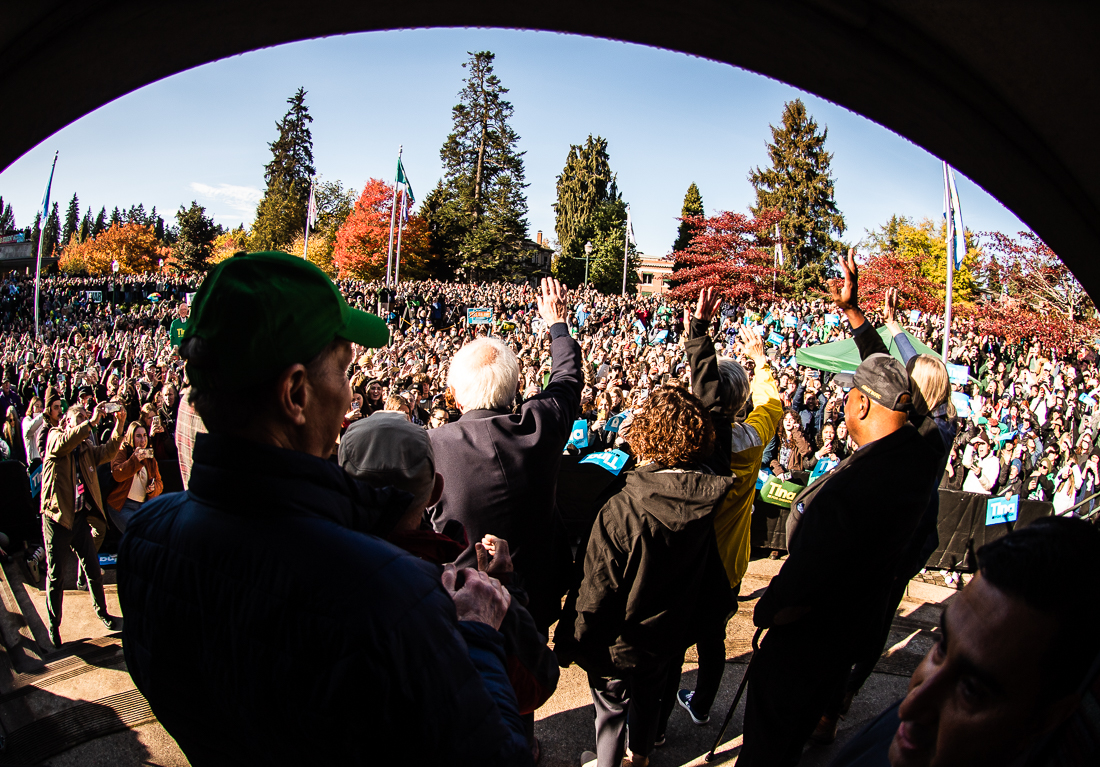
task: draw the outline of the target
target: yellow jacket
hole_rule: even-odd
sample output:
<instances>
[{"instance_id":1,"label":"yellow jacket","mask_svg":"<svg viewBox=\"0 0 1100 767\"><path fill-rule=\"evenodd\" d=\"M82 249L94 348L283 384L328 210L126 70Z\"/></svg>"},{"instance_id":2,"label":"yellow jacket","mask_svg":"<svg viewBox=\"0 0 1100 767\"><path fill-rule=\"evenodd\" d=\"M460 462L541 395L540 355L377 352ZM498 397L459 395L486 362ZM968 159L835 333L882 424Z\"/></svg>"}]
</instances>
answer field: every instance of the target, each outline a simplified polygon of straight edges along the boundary
<instances>
[{"instance_id":1,"label":"yellow jacket","mask_svg":"<svg viewBox=\"0 0 1100 767\"><path fill-rule=\"evenodd\" d=\"M730 468L736 482L723 501L714 521L718 547L731 587L737 587L746 572L750 554L750 526L756 483L759 474L764 448L774 436L784 413L783 405L775 379L767 366L758 366L751 382L752 411L743 423L732 423L732 448Z\"/></svg>"}]
</instances>

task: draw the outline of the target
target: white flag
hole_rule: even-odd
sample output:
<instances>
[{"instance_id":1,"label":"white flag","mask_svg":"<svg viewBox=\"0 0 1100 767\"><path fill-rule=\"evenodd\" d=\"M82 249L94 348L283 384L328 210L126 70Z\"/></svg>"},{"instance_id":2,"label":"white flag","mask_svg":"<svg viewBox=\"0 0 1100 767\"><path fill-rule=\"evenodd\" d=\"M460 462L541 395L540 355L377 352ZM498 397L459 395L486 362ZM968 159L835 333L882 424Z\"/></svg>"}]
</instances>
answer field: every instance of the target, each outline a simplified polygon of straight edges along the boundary
<instances>
[{"instance_id":1,"label":"white flag","mask_svg":"<svg viewBox=\"0 0 1100 767\"><path fill-rule=\"evenodd\" d=\"M311 184L310 194L307 211L307 228L311 229L315 227L317 219L317 212L315 194L315 179Z\"/></svg>"},{"instance_id":2,"label":"white flag","mask_svg":"<svg viewBox=\"0 0 1100 767\"><path fill-rule=\"evenodd\" d=\"M627 209L626 236L629 242L637 247L637 242L632 227L630 207L628 204Z\"/></svg>"},{"instance_id":3,"label":"white flag","mask_svg":"<svg viewBox=\"0 0 1100 767\"><path fill-rule=\"evenodd\" d=\"M944 161L944 214L947 232L946 232L948 251L954 255L954 266L956 270L960 269L966 254L965 231L961 214L961 209L953 171L948 164Z\"/></svg>"}]
</instances>

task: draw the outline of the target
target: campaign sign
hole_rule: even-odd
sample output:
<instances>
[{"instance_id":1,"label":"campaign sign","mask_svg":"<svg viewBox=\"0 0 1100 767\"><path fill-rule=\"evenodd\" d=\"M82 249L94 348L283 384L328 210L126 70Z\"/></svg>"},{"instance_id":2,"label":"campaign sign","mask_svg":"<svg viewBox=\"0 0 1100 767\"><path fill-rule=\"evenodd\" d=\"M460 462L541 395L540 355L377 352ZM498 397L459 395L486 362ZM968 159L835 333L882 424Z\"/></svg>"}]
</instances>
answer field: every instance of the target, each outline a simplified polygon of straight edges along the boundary
<instances>
[{"instance_id":1,"label":"campaign sign","mask_svg":"<svg viewBox=\"0 0 1100 767\"><path fill-rule=\"evenodd\" d=\"M839 461L828 459L819 459L809 477L809 484L812 484L826 473L838 465Z\"/></svg>"},{"instance_id":2,"label":"campaign sign","mask_svg":"<svg viewBox=\"0 0 1100 767\"><path fill-rule=\"evenodd\" d=\"M767 327L764 325L758 325L753 328L753 330L759 337L764 337L767 331Z\"/></svg>"},{"instance_id":3,"label":"campaign sign","mask_svg":"<svg viewBox=\"0 0 1100 767\"><path fill-rule=\"evenodd\" d=\"M493 311L492 307L482 307L478 308L467 308L467 321L469 325L487 324L491 324L493 320Z\"/></svg>"},{"instance_id":4,"label":"campaign sign","mask_svg":"<svg viewBox=\"0 0 1100 767\"><path fill-rule=\"evenodd\" d=\"M824 314L824 320L825 324L831 326L839 326L840 322L840 318L839 314Z\"/></svg>"},{"instance_id":5,"label":"campaign sign","mask_svg":"<svg viewBox=\"0 0 1100 767\"><path fill-rule=\"evenodd\" d=\"M668 329L663 329L658 331L653 339L653 343L663 343L668 335Z\"/></svg>"},{"instance_id":6,"label":"campaign sign","mask_svg":"<svg viewBox=\"0 0 1100 767\"><path fill-rule=\"evenodd\" d=\"M915 323L919 321L921 314L919 310L909 310L909 319L911 323Z\"/></svg>"},{"instance_id":7,"label":"campaign sign","mask_svg":"<svg viewBox=\"0 0 1100 767\"><path fill-rule=\"evenodd\" d=\"M771 476L764 484L760 491L762 500L783 508L790 508L791 503L805 487L791 482L784 482L775 476Z\"/></svg>"},{"instance_id":8,"label":"campaign sign","mask_svg":"<svg viewBox=\"0 0 1100 767\"><path fill-rule=\"evenodd\" d=\"M988 499L986 513L986 525L989 526L997 524L1014 522L1017 521L1019 496L1015 495L1006 498L1002 497L992 497Z\"/></svg>"},{"instance_id":9,"label":"campaign sign","mask_svg":"<svg viewBox=\"0 0 1100 767\"><path fill-rule=\"evenodd\" d=\"M106 566L115 566L117 563L117 554L102 554L102 553L97 556L99 556L99 563L101 567Z\"/></svg>"},{"instance_id":10,"label":"campaign sign","mask_svg":"<svg viewBox=\"0 0 1100 767\"><path fill-rule=\"evenodd\" d=\"M1085 393L1081 393L1079 397L1079 401L1085 405L1090 408L1095 408L1097 403L1096 399Z\"/></svg>"},{"instance_id":11,"label":"campaign sign","mask_svg":"<svg viewBox=\"0 0 1100 767\"><path fill-rule=\"evenodd\" d=\"M588 448L588 432L587 421L584 419L579 419L574 422L568 443L573 445L580 449Z\"/></svg>"},{"instance_id":12,"label":"campaign sign","mask_svg":"<svg viewBox=\"0 0 1100 767\"><path fill-rule=\"evenodd\" d=\"M186 301L185 301L188 306L192 305L196 296L197 296L197 292L190 293L185 293Z\"/></svg>"},{"instance_id":13,"label":"campaign sign","mask_svg":"<svg viewBox=\"0 0 1100 767\"><path fill-rule=\"evenodd\" d=\"M767 339L768 342L778 346L782 344L786 340L784 336L772 330Z\"/></svg>"},{"instance_id":14,"label":"campaign sign","mask_svg":"<svg viewBox=\"0 0 1100 767\"><path fill-rule=\"evenodd\" d=\"M621 425L626 419L629 414L629 411L625 411L607 420L604 427L604 430L610 432L618 432Z\"/></svg>"},{"instance_id":15,"label":"campaign sign","mask_svg":"<svg viewBox=\"0 0 1100 767\"><path fill-rule=\"evenodd\" d=\"M784 322L784 327L798 327L798 319L796 315L786 315Z\"/></svg>"},{"instance_id":16,"label":"campaign sign","mask_svg":"<svg viewBox=\"0 0 1100 767\"><path fill-rule=\"evenodd\" d=\"M628 455L620 450L613 450L603 452L593 453L582 459L579 463L590 463L598 465L617 476L621 471L625 465L628 459Z\"/></svg>"},{"instance_id":17,"label":"campaign sign","mask_svg":"<svg viewBox=\"0 0 1100 767\"><path fill-rule=\"evenodd\" d=\"M103 303L103 295L102 291L86 291L87 295L89 301L93 303Z\"/></svg>"},{"instance_id":18,"label":"campaign sign","mask_svg":"<svg viewBox=\"0 0 1100 767\"><path fill-rule=\"evenodd\" d=\"M968 383L969 371L969 366L947 363L946 365L949 375L949 379L952 384L957 384L964 385Z\"/></svg>"},{"instance_id":19,"label":"campaign sign","mask_svg":"<svg viewBox=\"0 0 1100 767\"><path fill-rule=\"evenodd\" d=\"M770 470L765 470L763 469L758 472L758 478L756 484L756 490L760 490L768 479L772 476Z\"/></svg>"},{"instance_id":20,"label":"campaign sign","mask_svg":"<svg viewBox=\"0 0 1100 767\"><path fill-rule=\"evenodd\" d=\"M42 466L41 464L29 475L30 489L32 498L38 496L41 490L42 472Z\"/></svg>"},{"instance_id":21,"label":"campaign sign","mask_svg":"<svg viewBox=\"0 0 1100 767\"><path fill-rule=\"evenodd\" d=\"M961 392L952 392L951 396L952 402L955 406L958 416L962 418L968 418L973 413L969 396Z\"/></svg>"}]
</instances>

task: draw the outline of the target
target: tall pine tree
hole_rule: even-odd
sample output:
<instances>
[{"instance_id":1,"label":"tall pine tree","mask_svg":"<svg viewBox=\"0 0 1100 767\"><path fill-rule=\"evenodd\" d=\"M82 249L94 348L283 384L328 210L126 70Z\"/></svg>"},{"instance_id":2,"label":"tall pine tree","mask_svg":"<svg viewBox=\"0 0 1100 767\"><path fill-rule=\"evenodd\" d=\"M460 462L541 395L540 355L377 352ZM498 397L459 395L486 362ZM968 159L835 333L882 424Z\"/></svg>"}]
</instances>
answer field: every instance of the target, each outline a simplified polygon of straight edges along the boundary
<instances>
[{"instance_id":1,"label":"tall pine tree","mask_svg":"<svg viewBox=\"0 0 1100 767\"><path fill-rule=\"evenodd\" d=\"M527 212L523 152L517 151L519 137L509 124L514 108L503 96L508 93L493 70L494 53L483 51L473 54L462 66L468 70L458 104L452 109L453 129L439 152L446 172L442 189L433 200L436 209L447 221L428 221L429 230L448 230L451 236L442 244L450 250L441 254L446 261L463 266L480 276L510 276L518 265L527 231Z\"/></svg>"},{"instance_id":2,"label":"tall pine tree","mask_svg":"<svg viewBox=\"0 0 1100 767\"><path fill-rule=\"evenodd\" d=\"M834 196L834 183L830 168L832 154L824 149L828 129L820 129L799 98L785 104L781 127L771 126L772 142L767 145L771 166L763 171L758 167L750 172L749 179L756 192L756 204L749 208L758 218L765 210L776 209L784 213L779 223L786 269L803 272L807 285L825 277L826 258L841 251L843 244L833 237L842 235L846 229L844 218L837 208Z\"/></svg>"},{"instance_id":3,"label":"tall pine tree","mask_svg":"<svg viewBox=\"0 0 1100 767\"><path fill-rule=\"evenodd\" d=\"M295 94L286 100L291 107L277 124L278 138L269 145L273 158L265 167L266 191L258 206L256 218L252 228L250 246L255 250L269 250L288 246L298 234L304 232L311 180L316 172L312 150L312 137L309 125L313 120L305 103L306 90L299 88Z\"/></svg>"},{"instance_id":4,"label":"tall pine tree","mask_svg":"<svg viewBox=\"0 0 1100 767\"><path fill-rule=\"evenodd\" d=\"M73 236L78 234L80 220L79 201L75 192L69 203L63 227L61 231L61 243L62 247L67 246Z\"/></svg>"},{"instance_id":5,"label":"tall pine tree","mask_svg":"<svg viewBox=\"0 0 1100 767\"><path fill-rule=\"evenodd\" d=\"M700 192L696 184L692 182L686 191L681 210L681 221L679 225L677 237L672 247L673 254L686 251L695 234L695 228L687 218L704 215L704 207ZM685 268L684 264L674 259L673 270L673 275ZM673 277L665 281L674 286L678 284Z\"/></svg>"},{"instance_id":6,"label":"tall pine tree","mask_svg":"<svg viewBox=\"0 0 1100 767\"><path fill-rule=\"evenodd\" d=\"M92 235L93 237L97 236L108 228L105 207L103 207L96 218L92 228Z\"/></svg>"},{"instance_id":7,"label":"tall pine tree","mask_svg":"<svg viewBox=\"0 0 1100 767\"><path fill-rule=\"evenodd\" d=\"M178 235L173 248L174 268L180 271L190 273L204 273L208 267L214 241L220 232L211 218L206 215L205 208L193 201L189 208L180 207L176 214Z\"/></svg>"},{"instance_id":8,"label":"tall pine tree","mask_svg":"<svg viewBox=\"0 0 1100 767\"><path fill-rule=\"evenodd\" d=\"M700 216L704 214L704 207L700 192L696 184L692 182L686 191L682 206L681 219L687 218L691 216ZM693 227L689 222L681 220L679 226L677 238L672 247L673 252L685 250L690 244L695 232Z\"/></svg>"},{"instance_id":9,"label":"tall pine tree","mask_svg":"<svg viewBox=\"0 0 1100 767\"><path fill-rule=\"evenodd\" d=\"M2 195L0 197L0 235L6 234L11 230L16 228L14 214L10 203L5 205Z\"/></svg>"},{"instance_id":10,"label":"tall pine tree","mask_svg":"<svg viewBox=\"0 0 1100 767\"><path fill-rule=\"evenodd\" d=\"M42 254L46 257L51 257L55 255L54 251L58 247L60 234L61 233L59 207L58 203L54 202L50 214L47 219L42 236Z\"/></svg>"},{"instance_id":11,"label":"tall pine tree","mask_svg":"<svg viewBox=\"0 0 1100 767\"><path fill-rule=\"evenodd\" d=\"M589 135L584 145L571 145L562 173L557 178L557 199L554 205L556 220L555 228L560 251L554 265L554 274L569 285L577 285L583 283L585 272L585 245L591 241L596 248L597 235L623 230L626 218L625 206L617 189L616 180L610 166L606 139ZM592 282L592 263L600 251L595 250L589 258L589 281Z\"/></svg>"}]
</instances>

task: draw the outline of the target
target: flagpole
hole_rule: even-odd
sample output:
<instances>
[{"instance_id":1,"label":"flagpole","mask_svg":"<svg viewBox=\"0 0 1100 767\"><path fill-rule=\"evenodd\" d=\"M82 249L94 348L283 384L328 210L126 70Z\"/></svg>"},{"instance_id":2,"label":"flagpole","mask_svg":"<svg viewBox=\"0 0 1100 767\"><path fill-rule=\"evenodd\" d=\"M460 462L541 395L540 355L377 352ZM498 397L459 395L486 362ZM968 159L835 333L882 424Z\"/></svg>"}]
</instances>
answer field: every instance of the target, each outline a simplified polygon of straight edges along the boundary
<instances>
[{"instance_id":1,"label":"flagpole","mask_svg":"<svg viewBox=\"0 0 1100 767\"><path fill-rule=\"evenodd\" d=\"M953 276L955 257L954 216L949 179L949 169L947 163L943 162L945 197L946 238L947 252L946 290L944 324L943 359L945 365L949 360L950 337L951 331L953 296Z\"/></svg>"},{"instance_id":2,"label":"flagpole","mask_svg":"<svg viewBox=\"0 0 1100 767\"><path fill-rule=\"evenodd\" d=\"M395 176L393 199L391 206L391 217L388 248L387 255L386 286L390 286L391 282L391 268L394 239L394 231L396 214L397 192L397 181ZM398 167L400 167L403 146L399 146Z\"/></svg>"},{"instance_id":3,"label":"flagpole","mask_svg":"<svg viewBox=\"0 0 1100 767\"><path fill-rule=\"evenodd\" d=\"M42 224L40 230L36 267L35 292L34 301L35 329L35 338L38 339L40 335L39 324L40 277L44 237L49 218L49 197L59 152L55 150L55 156L53 162L49 179L44 196Z\"/></svg>"},{"instance_id":4,"label":"flagpole","mask_svg":"<svg viewBox=\"0 0 1100 767\"><path fill-rule=\"evenodd\" d=\"M399 282L400 257L401 251L401 246L403 227L405 222L407 207L407 194L403 193L401 197L402 216L399 220L398 227L397 245L395 263L395 270L394 281L395 287Z\"/></svg>"},{"instance_id":5,"label":"flagpole","mask_svg":"<svg viewBox=\"0 0 1100 767\"><path fill-rule=\"evenodd\" d=\"M621 296L626 296L626 286L628 266L628 251L631 233L630 210L629 204L627 206L627 224L624 231L624 262L622 286Z\"/></svg>"},{"instance_id":6,"label":"flagpole","mask_svg":"<svg viewBox=\"0 0 1100 767\"><path fill-rule=\"evenodd\" d=\"M307 219L305 225L303 255L303 259L308 259L308 239L310 230L312 214L314 209L314 199L315 179L315 175L311 180L311 185L309 199L307 206Z\"/></svg>"}]
</instances>

